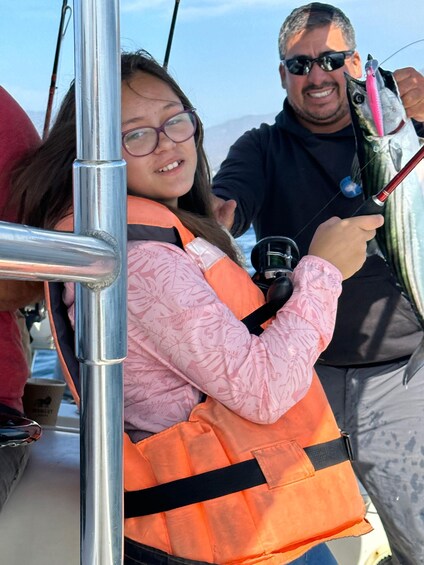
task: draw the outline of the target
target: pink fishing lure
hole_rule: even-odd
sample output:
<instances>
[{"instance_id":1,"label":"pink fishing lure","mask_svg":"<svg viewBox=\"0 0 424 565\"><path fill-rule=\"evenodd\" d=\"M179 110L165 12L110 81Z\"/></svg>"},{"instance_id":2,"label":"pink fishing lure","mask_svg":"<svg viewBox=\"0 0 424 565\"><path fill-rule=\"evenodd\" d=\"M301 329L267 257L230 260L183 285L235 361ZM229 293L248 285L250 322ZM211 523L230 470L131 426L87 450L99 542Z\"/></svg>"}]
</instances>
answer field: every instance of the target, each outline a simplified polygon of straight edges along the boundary
<instances>
[{"instance_id":1,"label":"pink fishing lure","mask_svg":"<svg viewBox=\"0 0 424 565\"><path fill-rule=\"evenodd\" d=\"M384 135L384 128L383 115L379 91L379 86L376 72L378 69L378 61L369 56L365 65L366 83L366 87L370 108L378 136L383 137Z\"/></svg>"}]
</instances>

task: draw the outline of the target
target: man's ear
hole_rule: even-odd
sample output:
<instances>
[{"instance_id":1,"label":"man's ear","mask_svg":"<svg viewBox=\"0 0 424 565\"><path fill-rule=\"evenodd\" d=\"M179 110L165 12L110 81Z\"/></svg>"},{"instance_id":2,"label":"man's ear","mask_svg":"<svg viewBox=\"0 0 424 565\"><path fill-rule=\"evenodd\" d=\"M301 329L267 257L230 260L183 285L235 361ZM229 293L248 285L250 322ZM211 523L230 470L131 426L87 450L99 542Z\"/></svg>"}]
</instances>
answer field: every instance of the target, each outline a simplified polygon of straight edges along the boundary
<instances>
[{"instance_id":1,"label":"man's ear","mask_svg":"<svg viewBox=\"0 0 424 565\"><path fill-rule=\"evenodd\" d=\"M286 89L286 69L282 62L279 65L279 72L281 80L282 87L285 89Z\"/></svg>"},{"instance_id":2,"label":"man's ear","mask_svg":"<svg viewBox=\"0 0 424 565\"><path fill-rule=\"evenodd\" d=\"M349 70L349 74L355 78L361 78L362 74L362 64L361 59L359 53L355 51L347 65L347 66Z\"/></svg>"}]
</instances>

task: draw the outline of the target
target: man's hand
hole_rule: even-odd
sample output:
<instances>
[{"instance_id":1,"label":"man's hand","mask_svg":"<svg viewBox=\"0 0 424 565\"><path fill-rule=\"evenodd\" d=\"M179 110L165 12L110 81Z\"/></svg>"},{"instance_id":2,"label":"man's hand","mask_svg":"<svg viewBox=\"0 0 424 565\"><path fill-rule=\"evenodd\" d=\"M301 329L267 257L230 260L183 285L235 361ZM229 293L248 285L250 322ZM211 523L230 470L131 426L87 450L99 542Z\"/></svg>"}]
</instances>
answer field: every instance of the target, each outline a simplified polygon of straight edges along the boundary
<instances>
[{"instance_id":1,"label":"man's hand","mask_svg":"<svg viewBox=\"0 0 424 565\"><path fill-rule=\"evenodd\" d=\"M230 231L234 223L235 211L237 204L235 200L225 200L218 197L212 194L212 203L213 211L215 218L218 222Z\"/></svg>"},{"instance_id":2,"label":"man's hand","mask_svg":"<svg viewBox=\"0 0 424 565\"><path fill-rule=\"evenodd\" d=\"M394 76L398 85L400 94L408 117L413 118L418 121L424 122L424 76L413 68L407 67L394 71Z\"/></svg>"}]
</instances>

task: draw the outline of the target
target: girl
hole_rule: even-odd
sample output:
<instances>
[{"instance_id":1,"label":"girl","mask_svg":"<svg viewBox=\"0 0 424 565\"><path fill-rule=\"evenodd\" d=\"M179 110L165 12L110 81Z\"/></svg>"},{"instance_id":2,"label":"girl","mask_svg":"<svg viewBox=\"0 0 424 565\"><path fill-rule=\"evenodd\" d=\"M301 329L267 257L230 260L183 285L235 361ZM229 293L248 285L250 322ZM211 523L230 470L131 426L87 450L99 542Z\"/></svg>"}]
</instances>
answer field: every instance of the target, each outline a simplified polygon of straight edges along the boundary
<instances>
[{"instance_id":1,"label":"girl","mask_svg":"<svg viewBox=\"0 0 424 565\"><path fill-rule=\"evenodd\" d=\"M128 241L128 355L124 367L125 457L126 563L172 564L229 563L263 563L279 565L305 554L297 563L336 563L322 541L338 536L363 533L368 529L363 520L363 509L349 462L332 463L319 472L302 450L340 440L325 399L313 373L313 365L331 338L342 279L351 276L364 263L366 243L382 223L382 217L333 218L318 228L308 256L301 259L293 274L294 294L260 336L251 335L240 319L262 304L262 295L242 268L231 239L212 216L209 170L202 144L203 127L189 101L171 76L145 52L122 54L122 148L127 167L129 221L138 233ZM45 228L72 229L72 162L76 155L74 87L70 87L49 137L20 168L13 189L20 203L23 223ZM343 508L343 517L316 530L317 515L307 509L315 506L307 493L331 492L342 468L341 490L357 502L335 499L334 509ZM216 481L209 472L232 469L247 458L254 466L258 460L264 484L229 487L228 475L224 475L222 490L209 496L203 493ZM152 510L146 512L147 499L140 503L132 495L145 497L148 489L165 484L171 488L171 496L155 490ZM202 479L202 473L208 474L197 501L194 483L172 483L181 479ZM73 285L67 283L64 300L73 318ZM281 460L270 455L269 447L279 452ZM175 240L166 240L170 224ZM185 500L175 504L174 491ZM319 509L323 514L328 498ZM266 467L275 479L267 478Z\"/></svg>"}]
</instances>

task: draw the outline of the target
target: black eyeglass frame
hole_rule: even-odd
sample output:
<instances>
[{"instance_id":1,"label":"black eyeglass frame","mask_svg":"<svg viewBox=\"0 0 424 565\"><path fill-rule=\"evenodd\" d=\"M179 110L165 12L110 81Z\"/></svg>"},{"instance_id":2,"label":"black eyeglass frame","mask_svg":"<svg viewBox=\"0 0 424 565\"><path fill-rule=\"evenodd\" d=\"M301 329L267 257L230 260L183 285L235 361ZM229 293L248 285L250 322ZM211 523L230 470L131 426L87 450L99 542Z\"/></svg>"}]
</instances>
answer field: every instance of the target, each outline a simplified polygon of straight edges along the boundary
<instances>
[{"instance_id":1,"label":"black eyeglass frame","mask_svg":"<svg viewBox=\"0 0 424 565\"><path fill-rule=\"evenodd\" d=\"M199 122L195 108L187 108L181 111L180 111L166 119L159 127L151 126L140 126L124 131L121 135L122 147L128 154L134 157L144 157L154 152L159 144L159 134L162 132L169 139L175 143L182 143L194 136L198 128ZM132 132L144 129L151 129L156 131L156 144L152 150L142 155L132 153L125 144L125 137ZM165 131L166 124L177 116L183 114L188 114L193 117L191 119L193 126L193 131L187 138L176 141Z\"/></svg>"},{"instance_id":2,"label":"black eyeglass frame","mask_svg":"<svg viewBox=\"0 0 424 565\"><path fill-rule=\"evenodd\" d=\"M348 50L344 51L332 51L324 52L314 59L305 55L300 55L294 58L281 60L281 62L287 69L289 73L298 76L307 76L311 71L314 63L318 64L320 68L326 72L331 72L342 68L347 57L351 57L355 52L355 50ZM300 65L299 72L294 72L292 64L296 64ZM325 58L328 58L332 68L327 68L326 68ZM333 65L337 60L333 60L335 55L338 58L342 56L336 66ZM327 62L327 67L328 67L328 60Z\"/></svg>"}]
</instances>

